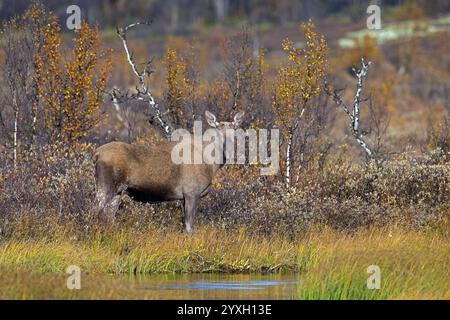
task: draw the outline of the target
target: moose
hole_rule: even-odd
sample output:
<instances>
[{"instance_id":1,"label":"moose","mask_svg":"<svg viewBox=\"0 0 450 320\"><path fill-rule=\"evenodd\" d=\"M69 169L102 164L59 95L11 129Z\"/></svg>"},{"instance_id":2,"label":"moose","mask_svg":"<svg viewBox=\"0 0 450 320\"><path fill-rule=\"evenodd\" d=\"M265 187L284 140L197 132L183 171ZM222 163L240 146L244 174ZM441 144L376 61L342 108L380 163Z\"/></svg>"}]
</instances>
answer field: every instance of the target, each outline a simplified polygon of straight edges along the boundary
<instances>
[{"instance_id":1,"label":"moose","mask_svg":"<svg viewBox=\"0 0 450 320\"><path fill-rule=\"evenodd\" d=\"M120 205L121 196L125 194L129 196L134 200L142 202L159 202L179 200L184 200L184 220L186 232L190 234L193 230L194 219L199 199L209 193L213 178L225 161L219 164L215 163L211 164L206 162L189 164L177 164L173 162L171 155L176 142L169 141L151 145L136 145L119 142L112 142L99 147L94 154L96 189L96 196L100 218L113 220ZM224 142L230 141L228 136L232 130L226 130L239 128L245 113L241 112L236 114L232 122L218 122L212 112L206 111L205 114L208 125L217 130L218 142L224 157L228 157ZM202 152L200 147L192 143L192 154Z\"/></svg>"}]
</instances>

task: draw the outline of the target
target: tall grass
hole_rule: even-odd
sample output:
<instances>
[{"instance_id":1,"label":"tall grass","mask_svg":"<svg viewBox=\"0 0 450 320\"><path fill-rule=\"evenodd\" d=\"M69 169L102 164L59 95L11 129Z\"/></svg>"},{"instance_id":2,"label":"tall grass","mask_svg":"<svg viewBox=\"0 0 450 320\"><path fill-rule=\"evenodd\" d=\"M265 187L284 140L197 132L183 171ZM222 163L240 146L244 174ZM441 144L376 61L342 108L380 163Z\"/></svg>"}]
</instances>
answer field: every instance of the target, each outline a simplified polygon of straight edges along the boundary
<instances>
[{"instance_id":1,"label":"tall grass","mask_svg":"<svg viewBox=\"0 0 450 320\"><path fill-rule=\"evenodd\" d=\"M191 273L204 272L247 273L256 272L298 272L302 281L295 299L355 299L450 298L448 270L450 266L448 234L444 232L408 230L395 227L362 231L352 234L339 232L325 227L315 228L296 240L284 239L280 236L276 237L256 236L243 230L233 233L201 227L192 237L179 232L164 232L153 229L139 234L128 229L120 231L108 226L109 230L98 230L88 238L72 239L63 233L48 240L11 240L0 245L0 270L29 270L42 274L63 274L68 265L78 265L84 274L96 275L117 274ZM369 275L366 270L369 265L378 265L381 269L381 290L367 290L366 282Z\"/></svg>"},{"instance_id":2,"label":"tall grass","mask_svg":"<svg viewBox=\"0 0 450 320\"><path fill-rule=\"evenodd\" d=\"M213 272L262 272L299 271L298 255L303 251L301 247L297 248L290 242L282 238L268 238L247 235L243 230L232 234L228 232L219 232L207 227L201 229L192 237L179 232L170 232L151 229L146 232L138 232L132 229L121 230L110 226L105 230L97 231L93 234L80 240L71 239L62 232L51 239L35 240L23 240L15 239L0 245L0 267L29 268L46 272L63 272L68 265L76 264L88 272L100 273L131 274L158 273Z\"/></svg>"},{"instance_id":3,"label":"tall grass","mask_svg":"<svg viewBox=\"0 0 450 320\"><path fill-rule=\"evenodd\" d=\"M450 258L448 254L450 248L448 235L436 231L420 232L392 228L390 229L364 231L352 236L338 236L334 233L328 233L312 236L311 243L319 249L320 254L316 262L305 275L304 286L300 287L297 298L302 299L424 299L433 298L450 299L450 280L449 276ZM376 265L380 267L381 275L381 289L368 290L367 285L367 280L370 275L367 271L369 265Z\"/></svg>"}]
</instances>

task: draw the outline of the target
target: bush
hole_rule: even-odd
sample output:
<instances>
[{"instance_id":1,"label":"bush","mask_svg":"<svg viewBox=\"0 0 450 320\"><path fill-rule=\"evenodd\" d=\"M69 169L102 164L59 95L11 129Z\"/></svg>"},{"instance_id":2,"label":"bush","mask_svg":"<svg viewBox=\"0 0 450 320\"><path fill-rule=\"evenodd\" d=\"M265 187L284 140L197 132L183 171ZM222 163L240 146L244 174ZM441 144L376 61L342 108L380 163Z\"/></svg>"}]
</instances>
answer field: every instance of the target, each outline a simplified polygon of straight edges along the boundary
<instances>
[{"instance_id":1,"label":"bush","mask_svg":"<svg viewBox=\"0 0 450 320\"><path fill-rule=\"evenodd\" d=\"M305 173L303 184L287 191L281 183L274 183L262 177L255 178L257 171L251 173L251 168L227 167L216 179L216 187L201 201L197 215L197 224L228 230L245 228L254 233L268 235L279 234L293 238L300 236L314 225L327 225L337 230L354 231L363 228L396 224L417 228L423 228L437 223L448 213L450 201L450 166L433 161L430 165L430 157L416 159L406 158L384 162L382 166L371 163L364 165L328 165L322 173L315 172ZM14 170L11 163L2 160L0 170L0 229L3 237L20 236L51 237L57 227L63 227L74 234L87 235L94 229L99 228L96 214L94 172L91 156L95 146L83 144L70 145L56 144L42 148L39 152L23 155L27 163L19 170ZM133 228L137 231L146 231L149 227L183 231L182 202L154 204L140 204L124 196L121 210L117 214L116 225ZM242 171L247 171L248 176L243 175Z\"/></svg>"}]
</instances>

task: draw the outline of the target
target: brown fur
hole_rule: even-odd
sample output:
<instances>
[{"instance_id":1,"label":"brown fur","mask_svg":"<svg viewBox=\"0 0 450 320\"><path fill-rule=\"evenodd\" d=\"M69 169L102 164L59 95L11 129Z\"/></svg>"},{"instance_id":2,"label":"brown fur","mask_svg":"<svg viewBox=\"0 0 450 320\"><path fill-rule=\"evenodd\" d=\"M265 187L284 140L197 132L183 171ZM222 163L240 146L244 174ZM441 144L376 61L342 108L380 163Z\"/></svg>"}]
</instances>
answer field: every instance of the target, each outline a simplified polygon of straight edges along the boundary
<instances>
[{"instance_id":1,"label":"brown fur","mask_svg":"<svg viewBox=\"0 0 450 320\"><path fill-rule=\"evenodd\" d=\"M94 155L96 185L99 210L103 217L112 218L120 203L121 194L127 194L137 201L153 202L160 201L185 200L185 222L187 232L192 231L194 217L199 198L207 194L213 178L221 165L201 164L173 164L171 157L172 149L176 142L162 142L157 145L150 146L144 145L135 145L119 142L112 142L98 148ZM217 123L213 114L207 113L208 123L213 126L222 129L237 125L243 114L238 114L235 118L235 122L231 123L227 122ZM192 147L194 152L198 152Z\"/></svg>"}]
</instances>

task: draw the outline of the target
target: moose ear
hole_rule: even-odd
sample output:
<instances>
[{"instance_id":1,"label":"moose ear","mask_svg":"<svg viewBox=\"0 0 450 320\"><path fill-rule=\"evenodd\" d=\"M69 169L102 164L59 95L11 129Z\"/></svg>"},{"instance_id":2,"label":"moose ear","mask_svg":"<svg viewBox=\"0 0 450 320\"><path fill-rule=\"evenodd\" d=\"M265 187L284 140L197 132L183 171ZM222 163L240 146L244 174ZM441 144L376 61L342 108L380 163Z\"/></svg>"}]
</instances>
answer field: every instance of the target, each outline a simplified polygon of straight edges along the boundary
<instances>
[{"instance_id":1,"label":"moose ear","mask_svg":"<svg viewBox=\"0 0 450 320\"><path fill-rule=\"evenodd\" d=\"M245 114L242 110L241 112L237 113L234 118L233 124L237 127L241 125L243 118Z\"/></svg>"},{"instance_id":2,"label":"moose ear","mask_svg":"<svg viewBox=\"0 0 450 320\"><path fill-rule=\"evenodd\" d=\"M205 114L207 122L210 126L215 128L216 126L217 128L217 123L215 115L208 111L205 111Z\"/></svg>"}]
</instances>

